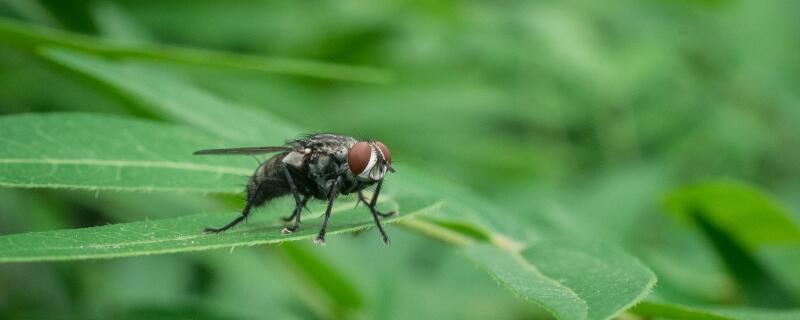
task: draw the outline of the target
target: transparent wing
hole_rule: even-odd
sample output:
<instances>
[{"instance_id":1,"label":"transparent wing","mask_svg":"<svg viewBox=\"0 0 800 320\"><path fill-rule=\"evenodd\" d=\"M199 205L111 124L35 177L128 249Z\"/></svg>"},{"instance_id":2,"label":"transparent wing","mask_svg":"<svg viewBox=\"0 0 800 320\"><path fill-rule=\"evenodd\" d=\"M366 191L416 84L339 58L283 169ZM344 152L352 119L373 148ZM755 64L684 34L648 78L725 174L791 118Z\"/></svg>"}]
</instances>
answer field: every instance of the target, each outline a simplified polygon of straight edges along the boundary
<instances>
[{"instance_id":1,"label":"transparent wing","mask_svg":"<svg viewBox=\"0 0 800 320\"><path fill-rule=\"evenodd\" d=\"M277 152L291 151L292 148L284 146L268 146L266 147L250 147L234 148L216 149L212 149L200 150L193 153L195 155L250 155Z\"/></svg>"}]
</instances>

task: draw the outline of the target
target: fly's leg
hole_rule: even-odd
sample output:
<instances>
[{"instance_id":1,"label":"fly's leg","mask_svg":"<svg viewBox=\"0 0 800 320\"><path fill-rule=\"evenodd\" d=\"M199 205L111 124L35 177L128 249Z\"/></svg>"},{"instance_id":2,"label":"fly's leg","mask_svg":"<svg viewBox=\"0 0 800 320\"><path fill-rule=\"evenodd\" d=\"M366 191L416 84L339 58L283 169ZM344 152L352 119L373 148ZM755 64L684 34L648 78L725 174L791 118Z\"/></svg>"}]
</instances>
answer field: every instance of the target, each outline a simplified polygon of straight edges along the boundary
<instances>
[{"instance_id":1,"label":"fly's leg","mask_svg":"<svg viewBox=\"0 0 800 320\"><path fill-rule=\"evenodd\" d=\"M362 201L367 205L371 212L374 219L376 225L382 237L384 244L388 245L390 241L387 235L380 222L380 217L387 217L395 214L395 211L391 211L387 213L382 213L377 210L376 205L377 200L380 192L383 181L382 178L378 183L378 184L371 200L368 204L362 192L359 190L359 195L360 201Z\"/></svg>"},{"instance_id":2,"label":"fly's leg","mask_svg":"<svg viewBox=\"0 0 800 320\"><path fill-rule=\"evenodd\" d=\"M205 233L220 233L227 230L240 223L246 220L250 213L254 203L256 197L261 191L262 187L267 183L262 182L258 184L255 192L249 195L247 202L245 206L242 211L241 215L236 218L229 223L224 226L219 228L215 228L207 227L204 230Z\"/></svg>"},{"instance_id":3,"label":"fly's leg","mask_svg":"<svg viewBox=\"0 0 800 320\"><path fill-rule=\"evenodd\" d=\"M387 234L385 232L380 221L377 211L373 210L371 210L375 223L382 237L382 241L383 241L385 245L389 245L390 241Z\"/></svg>"},{"instance_id":4,"label":"fly's leg","mask_svg":"<svg viewBox=\"0 0 800 320\"><path fill-rule=\"evenodd\" d=\"M294 220L297 214L299 214L302 210L302 208L306 208L308 210L306 206L307 203L311 196L304 196L303 200L302 201L302 205L298 205L291 215L286 217L282 217L281 219L286 222L288 222Z\"/></svg>"},{"instance_id":5,"label":"fly's leg","mask_svg":"<svg viewBox=\"0 0 800 320\"><path fill-rule=\"evenodd\" d=\"M302 199L301 203L297 205L291 216L282 219L288 222L294 218L295 222L292 226L283 228L281 233L291 233L299 229L300 223L300 218L302 210L305 206L307 202L311 197L307 195Z\"/></svg>"},{"instance_id":6,"label":"fly's leg","mask_svg":"<svg viewBox=\"0 0 800 320\"><path fill-rule=\"evenodd\" d=\"M372 213L382 217L389 217L395 214L395 211L391 211L384 213L380 212L376 207L377 200L379 196L383 182L382 178L378 183L371 199L368 203L366 198L361 190L358 191L359 201L364 203L369 208Z\"/></svg>"},{"instance_id":7,"label":"fly's leg","mask_svg":"<svg viewBox=\"0 0 800 320\"><path fill-rule=\"evenodd\" d=\"M324 217L323 225L322 226L317 237L313 240L316 244L325 245L325 235L328 222L331 214L333 203L335 199L338 194L338 186L341 180L341 175L334 180L329 193L328 205Z\"/></svg>"},{"instance_id":8,"label":"fly's leg","mask_svg":"<svg viewBox=\"0 0 800 320\"><path fill-rule=\"evenodd\" d=\"M293 226L284 228L281 233L291 233L297 230L300 226L301 220L300 221L302 208L304 208L310 196L306 196L301 201L300 195L295 185L288 169L285 165L282 167L287 183L288 183L296 203L296 207L293 213L290 217L283 219L287 222L293 218L296 220Z\"/></svg>"}]
</instances>

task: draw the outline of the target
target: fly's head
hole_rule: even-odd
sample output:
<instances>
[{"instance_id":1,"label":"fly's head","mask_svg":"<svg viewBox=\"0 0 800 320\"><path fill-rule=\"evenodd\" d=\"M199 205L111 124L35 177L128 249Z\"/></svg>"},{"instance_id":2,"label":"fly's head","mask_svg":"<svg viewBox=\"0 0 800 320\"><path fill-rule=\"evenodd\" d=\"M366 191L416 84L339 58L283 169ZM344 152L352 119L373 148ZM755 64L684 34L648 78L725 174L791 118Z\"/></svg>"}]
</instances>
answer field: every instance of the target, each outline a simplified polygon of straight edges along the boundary
<instances>
[{"instance_id":1,"label":"fly's head","mask_svg":"<svg viewBox=\"0 0 800 320\"><path fill-rule=\"evenodd\" d=\"M359 141L352 146L348 152L347 160L349 168L352 173L359 181L366 182L374 182L382 179L387 171L395 172L391 165L391 155L387 147L381 141Z\"/></svg>"}]
</instances>

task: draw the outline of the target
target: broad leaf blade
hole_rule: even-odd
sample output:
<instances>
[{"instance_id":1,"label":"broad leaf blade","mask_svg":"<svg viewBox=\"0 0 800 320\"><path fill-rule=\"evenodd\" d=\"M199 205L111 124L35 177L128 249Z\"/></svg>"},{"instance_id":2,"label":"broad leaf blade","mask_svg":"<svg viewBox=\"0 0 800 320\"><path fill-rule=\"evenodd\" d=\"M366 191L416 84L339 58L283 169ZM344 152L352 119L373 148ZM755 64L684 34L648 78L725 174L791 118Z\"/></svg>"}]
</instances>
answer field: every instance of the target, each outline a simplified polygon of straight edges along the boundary
<instances>
[{"instance_id":1,"label":"broad leaf blade","mask_svg":"<svg viewBox=\"0 0 800 320\"><path fill-rule=\"evenodd\" d=\"M612 246L592 244L570 245L563 242L541 241L532 244L519 253L506 251L482 245L469 246L465 249L468 256L488 270L504 285L525 299L533 301L551 312L559 319L606 319L617 315L644 298L655 284L656 279L654 274L637 260L626 253Z\"/></svg>"},{"instance_id":2,"label":"broad leaf blade","mask_svg":"<svg viewBox=\"0 0 800 320\"><path fill-rule=\"evenodd\" d=\"M615 246L595 243L586 243L574 244L563 241L551 241L535 242L520 253L527 261L536 266L545 274L552 278L557 279L564 285L572 289L586 302L589 307L588 319L606 319L618 315L639 301L645 298L656 282L656 276L645 266L635 258Z\"/></svg>"},{"instance_id":3,"label":"broad leaf blade","mask_svg":"<svg viewBox=\"0 0 800 320\"><path fill-rule=\"evenodd\" d=\"M107 226L79 229L48 231L4 236L0 237L0 262L49 261L120 257L204 250L275 243L315 238L321 224L321 212L317 211L305 219L301 229L291 234L281 234L283 226L275 215L255 214L245 223L222 234L203 234L203 227L223 225L238 215L239 212L198 214L168 219L116 224ZM375 225L367 209L354 207L352 202L338 204L328 226L328 235L367 229ZM438 202L432 199L407 198L400 196L391 200L395 207L402 203L402 213L384 220L385 223L391 223L433 210L438 207ZM288 205L270 207L270 211L274 210L283 213L292 211Z\"/></svg>"},{"instance_id":4,"label":"broad leaf blade","mask_svg":"<svg viewBox=\"0 0 800 320\"><path fill-rule=\"evenodd\" d=\"M223 144L219 139L194 129L112 116L84 114L51 113L14 115L0 118L0 139L5 147L0 149L0 186L35 188L68 188L98 190L144 191L213 192L234 193L243 192L245 180L257 164L253 159L243 158L196 157L192 152L212 144Z\"/></svg>"},{"instance_id":5,"label":"broad leaf blade","mask_svg":"<svg viewBox=\"0 0 800 320\"><path fill-rule=\"evenodd\" d=\"M473 245L465 248L465 253L470 259L476 262L496 279L500 283L520 297L535 303L560 319L584 319L588 313L588 304L577 295L574 291L555 280L543 274L534 266L515 254L487 245Z\"/></svg>"},{"instance_id":6,"label":"broad leaf blade","mask_svg":"<svg viewBox=\"0 0 800 320\"><path fill-rule=\"evenodd\" d=\"M143 65L114 62L64 50L49 50L44 52L48 58L94 78L128 96L143 106L167 115L169 119L198 126L212 133L230 140L244 141L265 136L269 140L280 134L287 135L296 130L283 126L271 127L270 124L278 122L253 112L225 103L163 73ZM500 238L507 238L516 241L528 241L537 237L527 226L504 215L496 215L501 209L481 200L467 191L433 180L425 174L406 168L400 168L401 174L390 176L386 194L393 197L401 194L418 198L435 197L453 199L443 211L437 210L449 227L457 232L468 230L479 233L486 231L489 236L487 240L494 241ZM600 291L601 295L587 297L600 303L610 301L611 310L607 309L590 310L590 304L584 301L572 289L559 284L556 280L570 275L557 273L553 278L543 275L529 279L530 283L524 283L534 291L523 293L530 300L535 301L558 316L564 318L579 318L620 311L615 307L631 305L640 299L649 289L652 284L652 274L633 274L632 277L645 284L639 287L631 286L636 295L626 293L614 294L616 290ZM514 278L508 273L497 272L500 281L507 281ZM587 286L584 279L576 279L574 285L580 288ZM501 257L509 255L508 251L499 251ZM542 295L541 292L558 293L553 296ZM400 200L401 208L405 208L406 203ZM480 263L491 263L477 258ZM598 299L605 296L608 300Z\"/></svg>"}]
</instances>

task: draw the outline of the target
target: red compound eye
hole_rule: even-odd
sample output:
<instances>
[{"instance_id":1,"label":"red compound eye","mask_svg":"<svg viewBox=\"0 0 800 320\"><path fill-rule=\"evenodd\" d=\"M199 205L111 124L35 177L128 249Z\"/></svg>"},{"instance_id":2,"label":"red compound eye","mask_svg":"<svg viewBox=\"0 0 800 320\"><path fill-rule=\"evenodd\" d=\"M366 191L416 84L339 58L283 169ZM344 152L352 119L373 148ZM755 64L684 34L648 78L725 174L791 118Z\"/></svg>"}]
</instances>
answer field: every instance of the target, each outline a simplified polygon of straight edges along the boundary
<instances>
[{"instance_id":1,"label":"red compound eye","mask_svg":"<svg viewBox=\"0 0 800 320\"><path fill-rule=\"evenodd\" d=\"M371 146L367 142L358 142L352 146L348 154L348 165L351 171L352 172L357 175L361 174L366 168L368 166L372 152Z\"/></svg>"},{"instance_id":2,"label":"red compound eye","mask_svg":"<svg viewBox=\"0 0 800 320\"><path fill-rule=\"evenodd\" d=\"M378 141L376 143L382 152L384 157L384 158L389 165L391 165L392 161L391 155L388 149L382 142Z\"/></svg>"}]
</instances>

